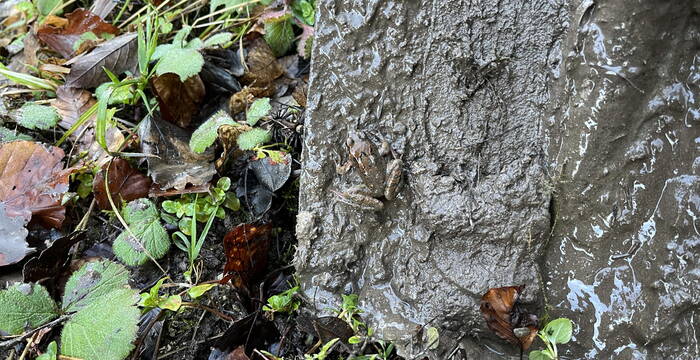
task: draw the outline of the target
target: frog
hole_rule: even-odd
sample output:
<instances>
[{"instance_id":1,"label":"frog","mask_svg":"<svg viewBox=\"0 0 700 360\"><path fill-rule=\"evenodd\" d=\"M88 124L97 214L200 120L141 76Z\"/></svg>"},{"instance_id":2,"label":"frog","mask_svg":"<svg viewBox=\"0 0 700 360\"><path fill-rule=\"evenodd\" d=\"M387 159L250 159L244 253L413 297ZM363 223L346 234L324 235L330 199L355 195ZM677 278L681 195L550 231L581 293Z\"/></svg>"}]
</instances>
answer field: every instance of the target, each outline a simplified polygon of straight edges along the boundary
<instances>
[{"instance_id":1,"label":"frog","mask_svg":"<svg viewBox=\"0 0 700 360\"><path fill-rule=\"evenodd\" d=\"M343 203L363 210L378 211L384 209L384 201L389 201L395 199L401 184L403 161L396 156L387 141L382 138L380 147L370 139L368 133L363 131L354 131L349 133L348 137L345 142L345 146L348 153L348 159L344 164L336 167L336 171L340 174L345 174L352 168L356 169L363 183L342 192L335 192Z\"/></svg>"}]
</instances>

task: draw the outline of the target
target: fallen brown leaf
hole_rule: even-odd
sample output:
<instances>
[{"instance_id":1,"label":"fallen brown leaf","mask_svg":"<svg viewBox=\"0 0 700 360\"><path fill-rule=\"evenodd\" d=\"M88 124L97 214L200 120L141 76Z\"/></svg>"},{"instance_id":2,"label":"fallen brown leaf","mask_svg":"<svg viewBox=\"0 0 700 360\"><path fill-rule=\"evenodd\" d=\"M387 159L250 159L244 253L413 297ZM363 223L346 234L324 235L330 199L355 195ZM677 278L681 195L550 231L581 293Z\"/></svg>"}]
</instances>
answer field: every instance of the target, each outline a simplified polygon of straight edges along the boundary
<instances>
[{"instance_id":1,"label":"fallen brown leaf","mask_svg":"<svg viewBox=\"0 0 700 360\"><path fill-rule=\"evenodd\" d=\"M15 141L0 145L0 204L4 205L8 216L19 216L28 221L33 218L46 226L60 228L65 217L65 207L61 205L61 197L68 189L70 170L64 170L61 161L64 156L63 149L51 146L44 146L38 143L30 141Z\"/></svg>"},{"instance_id":2,"label":"fallen brown leaf","mask_svg":"<svg viewBox=\"0 0 700 360\"><path fill-rule=\"evenodd\" d=\"M151 86L157 98L163 119L179 126L185 128L190 124L192 118L199 110L199 105L202 101L205 94L205 89L204 84L198 75L190 77L183 83L177 74L171 73L166 73L151 79Z\"/></svg>"},{"instance_id":3,"label":"fallen brown leaf","mask_svg":"<svg viewBox=\"0 0 700 360\"><path fill-rule=\"evenodd\" d=\"M283 75L284 71L283 67L279 64L272 50L264 39L260 38L253 41L248 50L248 55L246 61L249 70L240 79L242 84L258 87L271 87L274 80Z\"/></svg>"},{"instance_id":4,"label":"fallen brown leaf","mask_svg":"<svg viewBox=\"0 0 700 360\"><path fill-rule=\"evenodd\" d=\"M537 326L538 322L536 316L528 313L519 303L518 300L524 289L525 285L513 286L489 289L482 297L480 307L481 312L489 328L499 337L518 347L523 351L527 350L534 340L538 330Z\"/></svg>"},{"instance_id":5,"label":"fallen brown leaf","mask_svg":"<svg viewBox=\"0 0 700 360\"><path fill-rule=\"evenodd\" d=\"M69 58L76 53L75 44L84 33L91 32L98 36L105 33L116 35L120 32L117 28L103 21L100 17L85 9L78 9L66 15L66 23L53 21L45 24L37 31L37 36L48 46L65 58Z\"/></svg>"},{"instance_id":6,"label":"fallen brown leaf","mask_svg":"<svg viewBox=\"0 0 700 360\"><path fill-rule=\"evenodd\" d=\"M250 282L262 273L265 269L267 265L267 260L272 224L261 225L243 224L236 227L226 234L223 241L224 249L227 259L224 269L224 277L220 283L224 283L231 281L234 286L241 289L248 288Z\"/></svg>"},{"instance_id":7,"label":"fallen brown leaf","mask_svg":"<svg viewBox=\"0 0 700 360\"><path fill-rule=\"evenodd\" d=\"M73 126L81 115L91 107L96 101L90 92L86 90L61 86L56 89L56 99L52 101L51 105L55 108L61 117L61 121L57 125L66 130ZM79 134L82 127L81 127L72 134ZM92 123L88 121L86 124Z\"/></svg>"},{"instance_id":8,"label":"fallen brown leaf","mask_svg":"<svg viewBox=\"0 0 700 360\"><path fill-rule=\"evenodd\" d=\"M249 104L252 104L255 98L272 96L274 93L274 87L250 87L246 86L240 91L232 95L229 99L229 111L232 116L236 116L235 115L246 110Z\"/></svg>"},{"instance_id":9,"label":"fallen brown leaf","mask_svg":"<svg viewBox=\"0 0 700 360\"><path fill-rule=\"evenodd\" d=\"M123 201L128 202L140 198L147 197L152 183L151 179L132 167L129 162L123 159L116 159L109 164L108 185L112 199L118 207ZM105 186L104 170L105 166L102 171L97 174L93 183L93 192L98 205L102 210L107 210L112 208L108 198Z\"/></svg>"},{"instance_id":10,"label":"fallen brown leaf","mask_svg":"<svg viewBox=\"0 0 700 360\"><path fill-rule=\"evenodd\" d=\"M66 65L72 64L71 70L66 79L66 87L86 88L94 88L109 80L102 68L106 68L116 75L119 75L127 71L135 73L138 65L136 33L127 33L105 42L88 54L84 54L67 61Z\"/></svg>"}]
</instances>

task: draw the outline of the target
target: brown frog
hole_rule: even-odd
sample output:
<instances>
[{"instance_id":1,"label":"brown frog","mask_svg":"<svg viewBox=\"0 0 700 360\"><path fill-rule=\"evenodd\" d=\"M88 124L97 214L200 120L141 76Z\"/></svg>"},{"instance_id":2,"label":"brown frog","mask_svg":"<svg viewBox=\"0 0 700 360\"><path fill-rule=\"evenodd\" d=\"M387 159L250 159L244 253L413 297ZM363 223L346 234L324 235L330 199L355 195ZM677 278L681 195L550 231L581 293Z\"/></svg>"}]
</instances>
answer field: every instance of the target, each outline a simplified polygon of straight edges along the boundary
<instances>
[{"instance_id":1,"label":"brown frog","mask_svg":"<svg viewBox=\"0 0 700 360\"><path fill-rule=\"evenodd\" d=\"M354 186L345 192L335 192L340 198L342 202L361 209L377 211L383 209L384 204L383 200L393 200L396 196L401 180L403 162L394 155L388 143L384 139L380 149L369 138L367 133L361 132L351 132L346 142L349 155L347 162L336 169L339 174L344 174L352 167L356 168L362 180L362 184Z\"/></svg>"}]
</instances>

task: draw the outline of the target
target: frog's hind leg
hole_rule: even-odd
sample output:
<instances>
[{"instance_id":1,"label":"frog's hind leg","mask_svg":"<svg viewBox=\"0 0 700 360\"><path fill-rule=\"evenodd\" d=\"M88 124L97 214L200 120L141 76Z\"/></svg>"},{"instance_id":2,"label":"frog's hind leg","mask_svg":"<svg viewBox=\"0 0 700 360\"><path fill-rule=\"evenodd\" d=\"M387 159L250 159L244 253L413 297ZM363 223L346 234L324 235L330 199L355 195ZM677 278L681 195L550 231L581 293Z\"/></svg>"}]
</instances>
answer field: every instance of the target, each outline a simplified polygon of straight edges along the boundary
<instances>
[{"instance_id":1,"label":"frog's hind leg","mask_svg":"<svg viewBox=\"0 0 700 360\"><path fill-rule=\"evenodd\" d=\"M386 183L385 187L384 196L387 200L391 200L395 199L397 193L400 187L403 173L403 169L402 168L403 164L402 160L398 159L390 160L387 165L386 176Z\"/></svg>"},{"instance_id":2,"label":"frog's hind leg","mask_svg":"<svg viewBox=\"0 0 700 360\"><path fill-rule=\"evenodd\" d=\"M384 205L382 201L371 196L368 190L360 186L355 186L344 192L339 192L334 190L330 190L337 195L339 201L350 206L364 210L373 211L378 211L383 209Z\"/></svg>"}]
</instances>

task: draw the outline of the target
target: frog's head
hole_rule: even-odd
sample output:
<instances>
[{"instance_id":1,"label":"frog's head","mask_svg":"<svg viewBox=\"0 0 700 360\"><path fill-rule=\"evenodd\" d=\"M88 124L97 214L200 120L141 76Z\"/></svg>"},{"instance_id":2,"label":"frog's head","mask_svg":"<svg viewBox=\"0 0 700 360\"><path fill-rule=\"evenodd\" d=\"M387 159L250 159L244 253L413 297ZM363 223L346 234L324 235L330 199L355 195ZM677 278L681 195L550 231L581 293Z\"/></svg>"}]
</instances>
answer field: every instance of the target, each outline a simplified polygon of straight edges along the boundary
<instances>
[{"instance_id":1,"label":"frog's head","mask_svg":"<svg viewBox=\"0 0 700 360\"><path fill-rule=\"evenodd\" d=\"M351 156L357 159L370 155L372 151L371 148L372 144L368 137L367 133L360 131L350 131L347 138L345 143L348 151Z\"/></svg>"}]
</instances>

